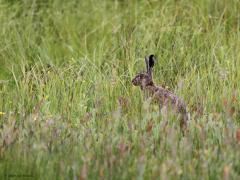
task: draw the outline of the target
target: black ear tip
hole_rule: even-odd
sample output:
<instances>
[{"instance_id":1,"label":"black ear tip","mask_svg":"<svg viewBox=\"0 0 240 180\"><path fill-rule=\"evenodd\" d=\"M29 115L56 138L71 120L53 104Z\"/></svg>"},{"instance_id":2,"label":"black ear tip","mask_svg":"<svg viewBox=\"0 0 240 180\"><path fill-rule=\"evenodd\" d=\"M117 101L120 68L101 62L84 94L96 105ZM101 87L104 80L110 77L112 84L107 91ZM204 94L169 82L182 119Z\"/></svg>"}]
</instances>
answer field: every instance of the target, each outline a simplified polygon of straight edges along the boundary
<instances>
[{"instance_id":1,"label":"black ear tip","mask_svg":"<svg viewBox=\"0 0 240 180\"><path fill-rule=\"evenodd\" d=\"M155 55L153 54L152 53L149 57L149 59L151 59L155 58Z\"/></svg>"},{"instance_id":2,"label":"black ear tip","mask_svg":"<svg viewBox=\"0 0 240 180\"><path fill-rule=\"evenodd\" d=\"M149 57L149 67L153 67L155 62L155 57L152 53Z\"/></svg>"}]
</instances>

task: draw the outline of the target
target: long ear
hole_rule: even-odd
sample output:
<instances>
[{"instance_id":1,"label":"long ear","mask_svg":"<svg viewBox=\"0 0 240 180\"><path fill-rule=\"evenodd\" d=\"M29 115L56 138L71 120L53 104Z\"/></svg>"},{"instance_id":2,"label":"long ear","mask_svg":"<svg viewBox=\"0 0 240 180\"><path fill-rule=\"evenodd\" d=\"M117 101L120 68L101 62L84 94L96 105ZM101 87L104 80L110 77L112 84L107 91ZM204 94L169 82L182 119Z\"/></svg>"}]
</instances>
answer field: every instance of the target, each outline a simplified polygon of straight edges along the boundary
<instances>
[{"instance_id":1,"label":"long ear","mask_svg":"<svg viewBox=\"0 0 240 180\"><path fill-rule=\"evenodd\" d=\"M148 58L146 55L145 59L147 71L147 73L150 77L152 80L152 73L155 61L155 56L154 55L150 55Z\"/></svg>"},{"instance_id":2,"label":"long ear","mask_svg":"<svg viewBox=\"0 0 240 180\"><path fill-rule=\"evenodd\" d=\"M153 68L154 66L155 60L155 56L153 54L149 56L149 68Z\"/></svg>"},{"instance_id":3,"label":"long ear","mask_svg":"<svg viewBox=\"0 0 240 180\"><path fill-rule=\"evenodd\" d=\"M145 60L146 66L147 74L149 74L149 69L150 71L149 64L149 57L147 56L145 56Z\"/></svg>"}]
</instances>

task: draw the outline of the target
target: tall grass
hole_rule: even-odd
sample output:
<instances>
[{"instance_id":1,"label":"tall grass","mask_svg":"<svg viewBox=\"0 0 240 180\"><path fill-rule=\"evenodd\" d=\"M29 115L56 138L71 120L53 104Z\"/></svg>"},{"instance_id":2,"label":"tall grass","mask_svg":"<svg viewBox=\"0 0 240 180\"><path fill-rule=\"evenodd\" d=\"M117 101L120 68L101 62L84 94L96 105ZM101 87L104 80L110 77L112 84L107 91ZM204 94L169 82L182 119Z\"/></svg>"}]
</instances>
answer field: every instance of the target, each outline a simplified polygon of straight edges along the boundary
<instances>
[{"instance_id":1,"label":"tall grass","mask_svg":"<svg viewBox=\"0 0 240 180\"><path fill-rule=\"evenodd\" d=\"M170 0L164 1L112 1L108 0L102 1L92 0L86 1L68 0L25 0L21 1L11 0L0 0L0 137L0 178L9 179L13 177L41 179L169 179L240 179L240 108L239 98L240 66L240 2L236 0L222 1L214 0L174 1ZM157 84L167 85L174 92L186 101L191 117L188 133L184 138L179 130L179 122L172 117L166 125L155 106L145 101L140 89L131 86L131 78L138 72L145 69L143 57L151 53L155 53L158 59L154 71L154 79Z\"/></svg>"}]
</instances>

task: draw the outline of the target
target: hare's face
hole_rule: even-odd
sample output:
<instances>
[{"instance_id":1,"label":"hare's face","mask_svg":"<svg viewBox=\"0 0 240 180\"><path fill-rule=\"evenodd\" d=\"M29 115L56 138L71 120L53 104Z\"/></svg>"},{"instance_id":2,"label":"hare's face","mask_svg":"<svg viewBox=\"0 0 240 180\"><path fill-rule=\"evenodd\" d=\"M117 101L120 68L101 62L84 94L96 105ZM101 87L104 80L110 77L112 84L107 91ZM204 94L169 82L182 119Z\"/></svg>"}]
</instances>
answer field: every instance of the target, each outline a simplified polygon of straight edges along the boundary
<instances>
[{"instance_id":1,"label":"hare's face","mask_svg":"<svg viewBox=\"0 0 240 180\"><path fill-rule=\"evenodd\" d=\"M134 86L139 86L144 87L148 85L151 85L152 83L151 77L147 74L145 73L140 73L138 74L133 78L132 83Z\"/></svg>"}]
</instances>

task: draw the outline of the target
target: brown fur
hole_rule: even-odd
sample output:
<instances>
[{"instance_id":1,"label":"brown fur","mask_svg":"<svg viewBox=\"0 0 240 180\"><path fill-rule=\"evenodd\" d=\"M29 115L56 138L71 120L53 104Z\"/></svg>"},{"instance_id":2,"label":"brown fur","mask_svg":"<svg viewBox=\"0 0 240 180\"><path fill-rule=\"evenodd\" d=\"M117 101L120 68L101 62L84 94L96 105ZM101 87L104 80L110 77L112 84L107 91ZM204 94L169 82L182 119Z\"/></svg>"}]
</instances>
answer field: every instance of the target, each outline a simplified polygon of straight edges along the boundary
<instances>
[{"instance_id":1,"label":"brown fur","mask_svg":"<svg viewBox=\"0 0 240 180\"><path fill-rule=\"evenodd\" d=\"M187 125L188 118L187 109L185 104L180 98L170 91L160 86L156 86L153 82L152 77L149 73L139 73L133 78L132 83L135 86L140 86L142 91L149 97L150 97L156 102L159 104L160 108L168 106L166 107L168 107L175 111L175 112L181 116L180 122L180 126L182 131L185 132Z\"/></svg>"}]
</instances>

